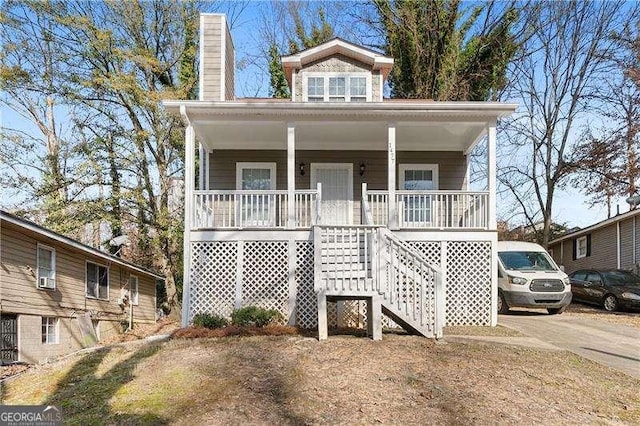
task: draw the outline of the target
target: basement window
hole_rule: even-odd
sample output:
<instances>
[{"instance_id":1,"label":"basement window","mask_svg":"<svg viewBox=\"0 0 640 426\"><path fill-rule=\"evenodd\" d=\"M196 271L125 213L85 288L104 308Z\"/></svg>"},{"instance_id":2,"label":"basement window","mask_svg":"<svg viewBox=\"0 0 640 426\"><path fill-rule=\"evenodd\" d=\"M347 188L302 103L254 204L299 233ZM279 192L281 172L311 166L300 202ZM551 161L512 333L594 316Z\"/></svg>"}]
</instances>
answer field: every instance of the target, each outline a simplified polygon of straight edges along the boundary
<instances>
[{"instance_id":1,"label":"basement window","mask_svg":"<svg viewBox=\"0 0 640 426\"><path fill-rule=\"evenodd\" d=\"M55 344L59 343L59 339L58 332L59 328L58 325L59 321L58 318L52 317L42 317L42 344Z\"/></svg>"}]
</instances>

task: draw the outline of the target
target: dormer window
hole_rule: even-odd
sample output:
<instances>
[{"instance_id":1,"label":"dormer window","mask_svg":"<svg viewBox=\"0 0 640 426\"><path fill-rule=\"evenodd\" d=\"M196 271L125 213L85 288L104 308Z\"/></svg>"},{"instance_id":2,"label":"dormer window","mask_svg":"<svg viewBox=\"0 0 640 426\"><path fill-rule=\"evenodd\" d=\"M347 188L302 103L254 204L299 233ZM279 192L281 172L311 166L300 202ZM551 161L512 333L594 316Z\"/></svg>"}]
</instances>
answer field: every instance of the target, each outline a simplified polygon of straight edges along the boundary
<instances>
[{"instance_id":1,"label":"dormer window","mask_svg":"<svg viewBox=\"0 0 640 426\"><path fill-rule=\"evenodd\" d=\"M324 78L320 77L308 77L308 91L307 93L308 97L308 101L313 102L324 102Z\"/></svg>"},{"instance_id":2,"label":"dormer window","mask_svg":"<svg viewBox=\"0 0 640 426\"><path fill-rule=\"evenodd\" d=\"M309 75L306 79L306 101L313 102L367 102L370 98L370 76L357 76L346 74L325 73L321 76L317 75Z\"/></svg>"},{"instance_id":3,"label":"dormer window","mask_svg":"<svg viewBox=\"0 0 640 426\"><path fill-rule=\"evenodd\" d=\"M329 101L336 102L344 102L346 99L346 86L345 82L346 78L344 77L329 77Z\"/></svg>"},{"instance_id":4,"label":"dormer window","mask_svg":"<svg viewBox=\"0 0 640 426\"><path fill-rule=\"evenodd\" d=\"M353 102L365 102L367 99L367 83L365 77L350 77L350 100Z\"/></svg>"}]
</instances>

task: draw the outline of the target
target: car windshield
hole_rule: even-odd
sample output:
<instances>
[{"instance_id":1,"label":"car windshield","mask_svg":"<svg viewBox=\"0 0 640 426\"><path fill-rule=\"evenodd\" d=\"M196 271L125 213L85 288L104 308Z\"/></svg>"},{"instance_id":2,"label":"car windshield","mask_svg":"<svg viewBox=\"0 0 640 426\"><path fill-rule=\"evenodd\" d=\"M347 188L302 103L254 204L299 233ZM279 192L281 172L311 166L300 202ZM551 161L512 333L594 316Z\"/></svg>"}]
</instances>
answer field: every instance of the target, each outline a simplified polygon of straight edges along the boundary
<instances>
[{"instance_id":1,"label":"car windshield","mask_svg":"<svg viewBox=\"0 0 640 426\"><path fill-rule=\"evenodd\" d=\"M557 271L557 269L546 253L542 252L526 251L510 251L506 252L499 252L498 256L507 270L525 270L548 271Z\"/></svg>"},{"instance_id":2,"label":"car windshield","mask_svg":"<svg viewBox=\"0 0 640 426\"><path fill-rule=\"evenodd\" d=\"M640 286L640 277L630 272L619 270L615 271L608 271L602 272L606 283L610 285L617 286Z\"/></svg>"}]
</instances>

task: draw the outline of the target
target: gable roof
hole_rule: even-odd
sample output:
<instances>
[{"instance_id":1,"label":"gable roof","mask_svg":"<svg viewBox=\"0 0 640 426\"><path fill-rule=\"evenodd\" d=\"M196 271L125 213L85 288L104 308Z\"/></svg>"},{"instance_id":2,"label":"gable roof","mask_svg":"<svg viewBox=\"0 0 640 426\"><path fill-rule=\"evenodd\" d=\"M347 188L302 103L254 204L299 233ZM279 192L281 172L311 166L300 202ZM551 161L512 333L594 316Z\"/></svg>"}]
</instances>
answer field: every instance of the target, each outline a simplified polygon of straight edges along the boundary
<instances>
[{"instance_id":1,"label":"gable roof","mask_svg":"<svg viewBox=\"0 0 640 426\"><path fill-rule=\"evenodd\" d=\"M73 247L84 252L120 265L154 277L155 278L164 280L165 277L154 272L150 271L135 264L127 261L121 258L104 252L82 243L45 228L33 222L20 218L0 209L0 221L6 221L15 225L56 241L63 244Z\"/></svg>"},{"instance_id":2,"label":"gable roof","mask_svg":"<svg viewBox=\"0 0 640 426\"><path fill-rule=\"evenodd\" d=\"M558 238L549 242L549 246L560 242L568 239L572 239L580 236L588 234L598 229L603 228L608 226L635 216L640 216L640 209L635 209L628 212L621 214L615 216L596 223L585 228L579 229L568 233Z\"/></svg>"},{"instance_id":3,"label":"gable roof","mask_svg":"<svg viewBox=\"0 0 640 426\"><path fill-rule=\"evenodd\" d=\"M293 70L301 69L304 65L320 59L325 58L335 54L341 54L371 66L373 70L380 70L386 80L395 60L392 58L383 54L336 37L317 46L302 51L296 54L281 57L281 62L289 83L291 86L291 78Z\"/></svg>"}]
</instances>

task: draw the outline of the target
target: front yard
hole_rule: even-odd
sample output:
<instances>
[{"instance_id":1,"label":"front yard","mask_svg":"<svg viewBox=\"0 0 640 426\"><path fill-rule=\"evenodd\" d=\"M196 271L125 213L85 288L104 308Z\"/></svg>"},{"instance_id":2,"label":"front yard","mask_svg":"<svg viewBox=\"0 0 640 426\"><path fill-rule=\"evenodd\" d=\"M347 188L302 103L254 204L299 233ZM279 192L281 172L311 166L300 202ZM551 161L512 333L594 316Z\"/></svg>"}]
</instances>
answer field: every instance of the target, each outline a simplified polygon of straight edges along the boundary
<instances>
[{"instance_id":1,"label":"front yard","mask_svg":"<svg viewBox=\"0 0 640 426\"><path fill-rule=\"evenodd\" d=\"M2 402L10 404L54 404L62 407L66 422L78 424L106 423L161 424L315 424L351 423L416 424L451 423L474 424L501 423L640 423L640 381L566 352L482 344L440 343L414 336L386 334L381 342L350 336L332 336L325 343L303 336L255 337L212 339L175 339L161 343L132 342L103 349L98 352L31 369L2 387Z\"/></svg>"}]
</instances>

